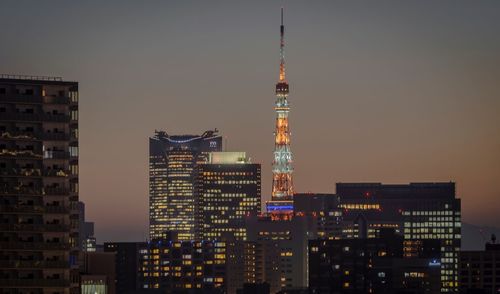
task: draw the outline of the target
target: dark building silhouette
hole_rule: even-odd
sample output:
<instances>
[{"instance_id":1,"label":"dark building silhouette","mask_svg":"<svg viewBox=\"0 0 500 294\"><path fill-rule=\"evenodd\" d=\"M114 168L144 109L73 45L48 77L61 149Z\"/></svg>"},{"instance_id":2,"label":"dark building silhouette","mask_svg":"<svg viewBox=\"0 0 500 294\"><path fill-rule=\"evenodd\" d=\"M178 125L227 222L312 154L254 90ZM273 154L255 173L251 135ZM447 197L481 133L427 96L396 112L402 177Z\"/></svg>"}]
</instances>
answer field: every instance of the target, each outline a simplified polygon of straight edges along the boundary
<instances>
[{"instance_id":1,"label":"dark building silhouette","mask_svg":"<svg viewBox=\"0 0 500 294\"><path fill-rule=\"evenodd\" d=\"M295 215L305 216L308 221L308 235L309 239L339 239L342 235L342 210L339 206L339 198L336 194L316 193L296 193L293 198Z\"/></svg>"},{"instance_id":2,"label":"dark building silhouette","mask_svg":"<svg viewBox=\"0 0 500 294\"><path fill-rule=\"evenodd\" d=\"M80 250L86 252L93 252L97 251L96 239L94 236L94 222L90 222L86 221L85 214L85 204L81 201L78 202L79 216L79 221L80 243Z\"/></svg>"},{"instance_id":3,"label":"dark building silhouette","mask_svg":"<svg viewBox=\"0 0 500 294\"><path fill-rule=\"evenodd\" d=\"M349 239L335 240L309 240L309 288L312 293L440 293L440 268L439 264L440 248L440 240L427 240L418 248L411 249L419 254L412 257L405 257L404 252L409 249L405 247L403 237L396 234L391 229L382 229L379 238Z\"/></svg>"},{"instance_id":4,"label":"dark building silhouette","mask_svg":"<svg viewBox=\"0 0 500 294\"><path fill-rule=\"evenodd\" d=\"M104 252L115 253L115 283L116 293L125 294L135 293L140 288L138 280L139 276L140 257L139 252L146 247L146 242L106 242L104 245Z\"/></svg>"},{"instance_id":5,"label":"dark building silhouette","mask_svg":"<svg viewBox=\"0 0 500 294\"><path fill-rule=\"evenodd\" d=\"M207 162L208 152L222 151L222 138L216 131L207 131L201 135L188 135L172 136L162 131L157 131L154 136L149 139L150 152L149 157L149 199L150 239L162 239L167 231L177 232L179 240L189 240L200 239L196 234L197 229L196 218L199 209L196 204L197 192L195 181L197 175L196 171L198 164Z\"/></svg>"},{"instance_id":6,"label":"dark building silhouette","mask_svg":"<svg viewBox=\"0 0 500 294\"><path fill-rule=\"evenodd\" d=\"M496 238L492 235L492 242L485 245L485 250L479 251L462 251L460 257L460 287L462 293L486 293L491 294L500 292L500 243L496 243Z\"/></svg>"},{"instance_id":7,"label":"dark building silhouette","mask_svg":"<svg viewBox=\"0 0 500 294\"><path fill-rule=\"evenodd\" d=\"M101 293L110 294L121 293L116 291L115 282L116 275L115 260L115 252L83 252L83 263L81 267L81 272L80 276L81 280L81 294L90 294Z\"/></svg>"},{"instance_id":8,"label":"dark building silhouette","mask_svg":"<svg viewBox=\"0 0 500 294\"><path fill-rule=\"evenodd\" d=\"M257 293L262 294L269 294L270 292L270 285L267 283L258 283L260 284L252 283L245 283L242 288L237 290L237 294L253 294Z\"/></svg>"},{"instance_id":9,"label":"dark building silhouette","mask_svg":"<svg viewBox=\"0 0 500 294\"><path fill-rule=\"evenodd\" d=\"M79 234L78 224L78 82L64 81L60 78L0 75L0 250L0 289L5 293L79 293L78 267Z\"/></svg>"},{"instance_id":10,"label":"dark building silhouette","mask_svg":"<svg viewBox=\"0 0 500 294\"><path fill-rule=\"evenodd\" d=\"M377 183L337 183L336 188L337 194L340 198L340 208L342 208L342 238L376 238L380 230L384 228L392 228L403 236L407 248L412 248L422 240L435 239L440 240L442 249L439 261L441 269L441 283L443 292L458 292L459 285L458 276L458 265L461 240L461 209L460 200L455 195L455 183L417 183L390 185Z\"/></svg>"}]
</instances>

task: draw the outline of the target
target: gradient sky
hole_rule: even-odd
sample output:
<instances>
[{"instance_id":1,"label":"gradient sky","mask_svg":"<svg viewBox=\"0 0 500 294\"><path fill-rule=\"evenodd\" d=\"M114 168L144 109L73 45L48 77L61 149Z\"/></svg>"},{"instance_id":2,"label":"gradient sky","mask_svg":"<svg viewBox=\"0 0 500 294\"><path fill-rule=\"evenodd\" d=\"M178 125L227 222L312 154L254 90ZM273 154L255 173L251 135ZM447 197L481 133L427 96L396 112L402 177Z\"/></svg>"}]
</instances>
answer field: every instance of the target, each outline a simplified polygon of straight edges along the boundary
<instances>
[{"instance_id":1,"label":"gradient sky","mask_svg":"<svg viewBox=\"0 0 500 294\"><path fill-rule=\"evenodd\" d=\"M292 147L295 158L295 182L297 192L334 192L334 183L362 181L393 183L425 181L457 181L457 195L462 199L463 220L478 225L499 226L500 219L500 1L444 1L146 1L1 1L0 6L0 72L59 76L80 82L80 198L87 204L87 219L95 221L98 242L113 240L143 240L147 235L148 211L148 138L158 128L173 134L200 133L217 127L227 139L227 150L245 151L263 167L263 191L266 200L270 193L274 118L274 85L278 77L279 51L279 8L285 6L287 77L290 84Z\"/></svg>"}]
</instances>

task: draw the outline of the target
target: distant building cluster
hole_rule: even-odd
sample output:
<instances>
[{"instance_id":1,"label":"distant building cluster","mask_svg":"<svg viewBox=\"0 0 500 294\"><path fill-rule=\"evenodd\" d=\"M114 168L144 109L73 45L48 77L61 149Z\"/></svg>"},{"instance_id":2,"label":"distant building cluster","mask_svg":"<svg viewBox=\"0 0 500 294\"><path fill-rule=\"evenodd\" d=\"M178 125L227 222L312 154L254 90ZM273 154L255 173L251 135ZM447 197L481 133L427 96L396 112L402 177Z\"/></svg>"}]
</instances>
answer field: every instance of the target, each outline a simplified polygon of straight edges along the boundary
<instances>
[{"instance_id":1,"label":"distant building cluster","mask_svg":"<svg viewBox=\"0 0 500 294\"><path fill-rule=\"evenodd\" d=\"M493 237L483 251L461 251L461 205L453 182L394 184L368 183L336 183L336 193L296 193L293 183L293 161L289 123L289 86L285 76L283 12L282 11L280 77L276 87L276 119L272 168L273 182L270 201L262 202L261 164L252 162L245 152L224 150L222 137L217 130L209 130L200 135L174 135L157 130L149 140L149 239L142 242L109 242L99 247L94 236L94 224L85 220L85 205L79 201L78 83L63 81L59 78L0 76L0 294L77 294L186 293L416 293L500 293L500 246Z\"/></svg>"}]
</instances>

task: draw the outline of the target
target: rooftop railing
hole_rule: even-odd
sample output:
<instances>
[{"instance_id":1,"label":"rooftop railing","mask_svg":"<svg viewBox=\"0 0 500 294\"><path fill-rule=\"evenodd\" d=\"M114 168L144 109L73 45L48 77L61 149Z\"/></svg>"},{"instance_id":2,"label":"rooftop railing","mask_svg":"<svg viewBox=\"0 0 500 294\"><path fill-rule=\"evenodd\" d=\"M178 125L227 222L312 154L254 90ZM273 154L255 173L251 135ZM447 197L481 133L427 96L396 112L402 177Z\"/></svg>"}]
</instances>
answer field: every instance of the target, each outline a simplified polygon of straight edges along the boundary
<instances>
[{"instance_id":1,"label":"rooftop railing","mask_svg":"<svg viewBox=\"0 0 500 294\"><path fill-rule=\"evenodd\" d=\"M5 79L13 79L28 80L47 81L63 81L62 77L50 76L29 75L25 75L5 74L0 74L0 78Z\"/></svg>"}]
</instances>

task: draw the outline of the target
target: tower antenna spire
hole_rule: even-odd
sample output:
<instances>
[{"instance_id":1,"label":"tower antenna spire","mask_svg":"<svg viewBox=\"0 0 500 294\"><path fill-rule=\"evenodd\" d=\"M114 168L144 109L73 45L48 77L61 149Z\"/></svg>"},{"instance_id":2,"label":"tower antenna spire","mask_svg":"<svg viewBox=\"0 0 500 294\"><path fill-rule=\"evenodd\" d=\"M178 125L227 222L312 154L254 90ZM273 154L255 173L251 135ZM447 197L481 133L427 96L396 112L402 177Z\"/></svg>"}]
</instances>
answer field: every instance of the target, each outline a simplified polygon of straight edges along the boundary
<instances>
[{"instance_id":1,"label":"tower antenna spire","mask_svg":"<svg viewBox=\"0 0 500 294\"><path fill-rule=\"evenodd\" d=\"M284 39L284 9L285 8L281 7L281 16L280 35L280 74L279 81L283 83L286 79L285 74L285 68L284 49L285 42Z\"/></svg>"}]
</instances>

